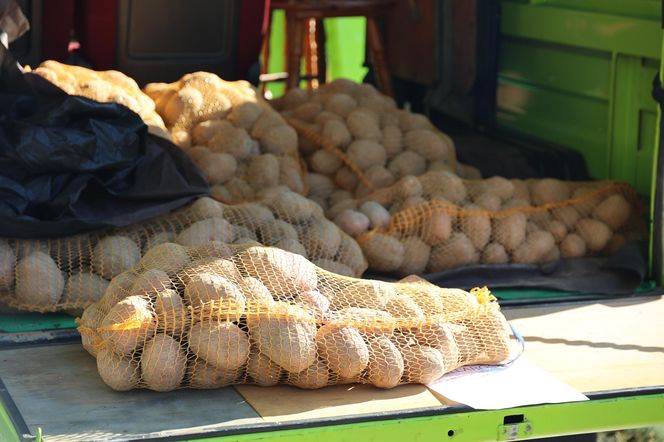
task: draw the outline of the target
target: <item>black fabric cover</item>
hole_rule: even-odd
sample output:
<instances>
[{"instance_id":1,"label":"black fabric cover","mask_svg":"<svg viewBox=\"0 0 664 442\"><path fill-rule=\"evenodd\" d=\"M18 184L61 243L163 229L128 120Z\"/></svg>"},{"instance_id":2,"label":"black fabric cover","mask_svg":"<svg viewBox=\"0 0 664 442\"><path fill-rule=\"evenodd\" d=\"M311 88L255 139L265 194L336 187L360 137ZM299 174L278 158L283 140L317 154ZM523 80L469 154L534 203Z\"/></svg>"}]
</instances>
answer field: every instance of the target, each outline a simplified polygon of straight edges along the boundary
<instances>
[{"instance_id":1,"label":"black fabric cover","mask_svg":"<svg viewBox=\"0 0 664 442\"><path fill-rule=\"evenodd\" d=\"M208 187L202 174L192 161L172 143L150 134L139 116L124 106L112 103L99 103L79 96L71 96L35 74L22 74L10 53L0 45L0 237L29 238L58 237L104 227L129 225L166 213L208 193Z\"/></svg>"}]
</instances>

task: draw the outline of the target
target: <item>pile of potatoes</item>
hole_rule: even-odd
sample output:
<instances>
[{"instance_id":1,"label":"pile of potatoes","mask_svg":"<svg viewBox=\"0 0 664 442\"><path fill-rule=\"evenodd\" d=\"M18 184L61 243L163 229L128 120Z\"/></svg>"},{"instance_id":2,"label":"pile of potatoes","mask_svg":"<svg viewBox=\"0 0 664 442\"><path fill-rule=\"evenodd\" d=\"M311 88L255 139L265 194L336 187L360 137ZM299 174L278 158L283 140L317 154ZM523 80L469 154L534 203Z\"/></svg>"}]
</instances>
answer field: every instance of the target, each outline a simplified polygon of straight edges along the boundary
<instances>
[{"instance_id":1,"label":"pile of potatoes","mask_svg":"<svg viewBox=\"0 0 664 442\"><path fill-rule=\"evenodd\" d=\"M372 270L410 274L432 273L470 264L504 264L508 263L535 264L550 262L565 258L614 254L627 239L640 239L642 230L638 220L636 192L626 184L609 182L573 183L552 179L530 180L513 180L497 177L480 180L463 180L451 173L435 171L416 177L404 177L390 188L378 191L362 199L346 199L336 203L326 213L341 229L358 240Z\"/></svg>"},{"instance_id":2,"label":"pile of potatoes","mask_svg":"<svg viewBox=\"0 0 664 442\"><path fill-rule=\"evenodd\" d=\"M46 60L33 70L28 66L24 71L39 75L69 94L82 96L100 102L114 102L125 106L139 115L148 126L150 132L163 138L170 139L163 120L155 110L155 104L152 99L143 93L135 81L131 78L118 71L113 70L105 71L96 71L78 66L63 64L53 60Z\"/></svg>"},{"instance_id":3,"label":"pile of potatoes","mask_svg":"<svg viewBox=\"0 0 664 442\"><path fill-rule=\"evenodd\" d=\"M211 73L195 72L184 76L174 83L152 83L145 86L144 92L154 100L156 111L163 117L174 142L190 156L203 172L215 196L227 203L245 202L255 198L261 189L283 185L303 195L306 189L305 174L299 160L297 132L258 95L247 81L228 82Z\"/></svg>"},{"instance_id":4,"label":"pile of potatoes","mask_svg":"<svg viewBox=\"0 0 664 442\"><path fill-rule=\"evenodd\" d=\"M311 182L309 196L325 209L336 200L343 197L364 197L373 190L388 187L404 176L417 176L429 171L448 171L477 178L478 171L468 166L457 166L454 144L448 136L436 130L426 116L399 109L390 97L381 94L370 84L358 84L349 80L338 79L313 91L291 89L282 98L273 101L273 106L300 131L300 151L306 159L309 172L327 178L323 188L318 187L318 182ZM327 180L333 183L331 191ZM356 169L349 167L348 163L353 164ZM349 161L344 163L343 156Z\"/></svg>"},{"instance_id":5,"label":"pile of potatoes","mask_svg":"<svg viewBox=\"0 0 664 442\"><path fill-rule=\"evenodd\" d=\"M135 268L114 278L100 301L88 307L79 322L84 347L95 357L100 377L112 389L122 391L138 388L165 391L181 388L207 389L243 383L271 386L281 383L312 390L334 384L365 383L381 388L391 388L403 383L430 383L461 364L500 363L510 356L510 329L496 304L477 294L440 288L419 281L394 284L339 276L321 269L300 256L283 250L249 245L231 247L232 253L227 255L212 248L186 247L173 243L163 243L139 261Z\"/></svg>"},{"instance_id":6,"label":"pile of potatoes","mask_svg":"<svg viewBox=\"0 0 664 442\"><path fill-rule=\"evenodd\" d=\"M367 263L357 242L324 217L318 206L300 195L285 189L275 189L259 202L229 206L208 198L200 198L192 204L171 214L130 227L51 240L0 240L0 303L13 308L30 311L65 311L79 315L82 308L101 299L109 286L109 281L137 265L140 261L150 257L155 247L165 243L172 243L183 246L215 249L219 253L230 253L227 244L250 243L279 247L307 258L322 268L347 276L360 276L366 269Z\"/></svg>"}]
</instances>

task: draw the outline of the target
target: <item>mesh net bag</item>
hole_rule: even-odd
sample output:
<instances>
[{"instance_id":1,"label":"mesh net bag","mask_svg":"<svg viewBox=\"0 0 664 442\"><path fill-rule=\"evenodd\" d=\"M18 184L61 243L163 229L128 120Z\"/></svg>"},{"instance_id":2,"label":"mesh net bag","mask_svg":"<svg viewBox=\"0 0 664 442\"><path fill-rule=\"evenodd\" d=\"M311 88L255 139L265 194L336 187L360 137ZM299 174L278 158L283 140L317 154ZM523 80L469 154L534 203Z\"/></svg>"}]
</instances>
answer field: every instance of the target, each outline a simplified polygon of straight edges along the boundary
<instances>
[{"instance_id":1,"label":"mesh net bag","mask_svg":"<svg viewBox=\"0 0 664 442\"><path fill-rule=\"evenodd\" d=\"M211 73L196 72L183 76L177 83L150 83L143 89L155 102L157 111L164 119L175 143L185 150L201 169L209 182L214 196L227 203L245 202L260 197L260 190L282 185L300 194L306 194L306 174L299 158L297 133L283 118L266 103L246 81L228 82Z\"/></svg>"},{"instance_id":2,"label":"mesh net bag","mask_svg":"<svg viewBox=\"0 0 664 442\"><path fill-rule=\"evenodd\" d=\"M627 184L615 182L565 182L552 179L530 180L510 180L498 177L481 180L463 180L448 172L430 172L418 177L404 177L392 187L378 191L363 199L342 201L326 213L343 230L358 239L371 270L404 274L434 273L469 264L538 264L569 258L612 255L627 241L645 238L642 208L636 192Z\"/></svg>"},{"instance_id":3,"label":"mesh net bag","mask_svg":"<svg viewBox=\"0 0 664 442\"><path fill-rule=\"evenodd\" d=\"M99 375L109 387L122 391L137 388L166 391L182 388L209 389L233 384L252 383L264 386L287 384L306 389L314 389L336 384L365 383L382 388L390 388L405 383L430 383L456 367L468 364L496 364L511 358L510 328L487 289L468 291L439 288L423 281L410 279L395 283L357 279L328 272L300 256L283 250L264 246L232 245L222 251L205 248L191 248L162 244L146 254L133 269L113 279L103 299L87 308L78 321L84 347L96 358Z\"/></svg>"},{"instance_id":4,"label":"mesh net bag","mask_svg":"<svg viewBox=\"0 0 664 442\"><path fill-rule=\"evenodd\" d=\"M411 175L418 176L429 170L442 170L477 178L479 172L475 169L457 164L454 143L448 136L438 131L425 116L398 109L394 101L367 84L358 84L346 79L338 79L313 91L291 89L281 98L271 102L298 132L300 139L300 149L307 162L309 171L329 178L333 183L337 195L347 192L354 196L363 197L374 190L388 187L404 176ZM312 190L309 194L326 209L331 195L317 193Z\"/></svg>"},{"instance_id":5,"label":"mesh net bag","mask_svg":"<svg viewBox=\"0 0 664 442\"><path fill-rule=\"evenodd\" d=\"M202 198L190 205L167 215L129 227L99 231L63 238L44 240L27 240L13 239L0 241L0 306L26 311L64 311L79 315L82 309L99 300L109 289L111 280L119 281L128 276L126 272L152 256L150 251L161 245L162 250L184 250L183 246L224 254L229 243L263 244L281 248L308 258L318 266L343 275L359 276L365 271L367 264L357 243L325 218L316 204L291 191L275 191L260 202L245 203L232 206L220 203L210 198Z\"/></svg>"},{"instance_id":6,"label":"mesh net bag","mask_svg":"<svg viewBox=\"0 0 664 442\"><path fill-rule=\"evenodd\" d=\"M69 94L82 96L100 102L114 102L124 105L139 115L148 126L150 132L164 138L170 139L162 119L155 111L155 104L148 96L143 93L134 80L122 73L114 70L104 71L96 71L78 66L63 64L53 60L49 60L42 63L33 71L27 66L25 71L41 76Z\"/></svg>"}]
</instances>

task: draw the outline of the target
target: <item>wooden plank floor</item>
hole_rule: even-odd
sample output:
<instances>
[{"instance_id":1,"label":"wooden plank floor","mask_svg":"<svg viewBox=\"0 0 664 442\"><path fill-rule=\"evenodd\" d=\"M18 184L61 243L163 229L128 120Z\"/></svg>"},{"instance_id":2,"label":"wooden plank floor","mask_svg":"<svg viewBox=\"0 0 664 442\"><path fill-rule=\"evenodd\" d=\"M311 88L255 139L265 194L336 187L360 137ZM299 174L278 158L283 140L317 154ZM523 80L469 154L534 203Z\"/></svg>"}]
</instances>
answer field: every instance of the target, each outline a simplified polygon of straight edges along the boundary
<instances>
[{"instance_id":1,"label":"wooden plank floor","mask_svg":"<svg viewBox=\"0 0 664 442\"><path fill-rule=\"evenodd\" d=\"M76 343L0 350L0 376L31 429L43 428L46 441L68 442L101 439L106 440L185 434L200 430L270 423L282 423L381 412L395 412L405 409L445 407L443 403L422 386L406 386L386 391L364 386L340 386L314 391L305 391L283 386L265 389L251 386L205 391L184 390L168 393L141 391L118 393L111 391L99 379L93 359ZM649 297L599 302L559 304L548 306L505 309L506 315L526 339L526 354L530 360L580 391L589 392L664 385L664 298Z\"/></svg>"}]
</instances>

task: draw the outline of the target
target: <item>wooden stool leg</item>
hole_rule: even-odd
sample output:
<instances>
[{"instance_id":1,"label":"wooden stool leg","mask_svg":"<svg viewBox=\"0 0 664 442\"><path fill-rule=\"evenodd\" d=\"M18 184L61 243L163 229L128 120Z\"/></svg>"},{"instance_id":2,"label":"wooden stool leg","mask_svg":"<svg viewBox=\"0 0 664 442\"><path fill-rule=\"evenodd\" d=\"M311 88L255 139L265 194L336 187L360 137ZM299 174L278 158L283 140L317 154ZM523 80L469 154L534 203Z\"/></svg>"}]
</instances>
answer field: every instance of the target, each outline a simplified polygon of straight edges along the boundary
<instances>
[{"instance_id":1,"label":"wooden stool leg","mask_svg":"<svg viewBox=\"0 0 664 442\"><path fill-rule=\"evenodd\" d=\"M266 28L261 47L260 75L268 74L269 59L270 51L270 37L271 27L272 13L270 10L268 20ZM266 82L260 81L259 77L259 90L262 96L266 95L265 94L266 86Z\"/></svg>"},{"instance_id":2,"label":"wooden stool leg","mask_svg":"<svg viewBox=\"0 0 664 442\"><path fill-rule=\"evenodd\" d=\"M325 42L326 39L323 19L316 19L315 28L315 39L317 51L317 76L319 85L326 83L327 75L326 57Z\"/></svg>"},{"instance_id":3,"label":"wooden stool leg","mask_svg":"<svg viewBox=\"0 0 664 442\"><path fill-rule=\"evenodd\" d=\"M317 74L316 69L316 49L315 32L314 28L315 24L315 19L309 19L305 21L303 53L305 68L305 73L308 78L306 83L309 90L313 89L316 85L315 78Z\"/></svg>"},{"instance_id":4,"label":"wooden stool leg","mask_svg":"<svg viewBox=\"0 0 664 442\"><path fill-rule=\"evenodd\" d=\"M287 42L286 44L287 48L287 69L288 77L286 83L286 90L299 87L300 74L300 63L302 55L304 24L304 20L297 17L292 14L287 14L286 34Z\"/></svg>"},{"instance_id":5,"label":"wooden stool leg","mask_svg":"<svg viewBox=\"0 0 664 442\"><path fill-rule=\"evenodd\" d=\"M393 92L391 82L390 73L385 59L383 46L378 25L374 17L367 17L366 20L367 34L367 38L372 58L374 70L379 88L385 95L393 96Z\"/></svg>"}]
</instances>

